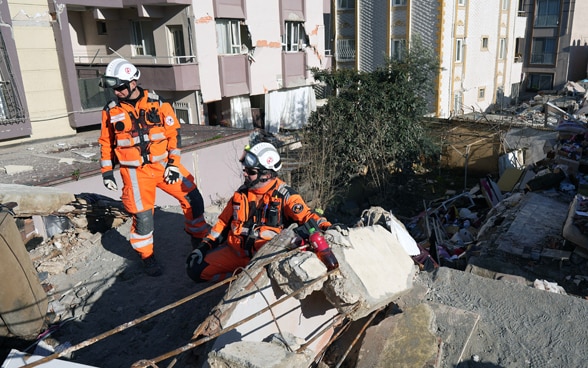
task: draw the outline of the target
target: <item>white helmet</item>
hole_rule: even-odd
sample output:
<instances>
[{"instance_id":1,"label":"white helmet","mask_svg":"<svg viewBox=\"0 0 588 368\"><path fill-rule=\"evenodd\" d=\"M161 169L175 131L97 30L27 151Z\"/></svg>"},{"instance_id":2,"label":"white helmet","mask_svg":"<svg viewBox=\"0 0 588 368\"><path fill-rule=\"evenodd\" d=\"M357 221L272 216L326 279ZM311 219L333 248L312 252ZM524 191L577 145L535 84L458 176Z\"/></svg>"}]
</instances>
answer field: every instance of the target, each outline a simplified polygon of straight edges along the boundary
<instances>
[{"instance_id":1,"label":"white helmet","mask_svg":"<svg viewBox=\"0 0 588 368\"><path fill-rule=\"evenodd\" d=\"M116 58L107 65L106 70L99 83L99 86L103 88L116 88L126 84L133 80L138 80L140 76L140 72L133 64L122 58Z\"/></svg>"},{"instance_id":2,"label":"white helmet","mask_svg":"<svg viewBox=\"0 0 588 368\"><path fill-rule=\"evenodd\" d=\"M280 170L282 166L280 156L275 147L271 143L263 142L257 144L250 148L246 148L241 162L245 167L256 168L263 170L270 170L276 172Z\"/></svg>"}]
</instances>

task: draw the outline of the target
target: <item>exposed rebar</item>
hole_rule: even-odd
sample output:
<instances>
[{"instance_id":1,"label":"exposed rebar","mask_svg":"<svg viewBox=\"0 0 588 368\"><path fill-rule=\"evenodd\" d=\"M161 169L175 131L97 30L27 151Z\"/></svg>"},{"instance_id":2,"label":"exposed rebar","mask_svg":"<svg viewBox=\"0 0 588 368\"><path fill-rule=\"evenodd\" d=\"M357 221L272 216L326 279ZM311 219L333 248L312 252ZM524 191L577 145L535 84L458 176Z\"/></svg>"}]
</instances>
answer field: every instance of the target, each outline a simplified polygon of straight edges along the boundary
<instances>
[{"instance_id":1,"label":"exposed rebar","mask_svg":"<svg viewBox=\"0 0 588 368\"><path fill-rule=\"evenodd\" d=\"M266 312L272 308L295 296L304 290L309 288L325 278L329 277L332 273L339 272L339 269L334 269L299 289L255 313L252 314L238 322L218 331L211 335L187 344L181 347L159 356L148 361L157 363L174 356L194 348L214 339L229 331L233 330L256 317ZM143 365L134 365L140 363L138 362L133 365L133 368L147 368Z\"/></svg>"}]
</instances>

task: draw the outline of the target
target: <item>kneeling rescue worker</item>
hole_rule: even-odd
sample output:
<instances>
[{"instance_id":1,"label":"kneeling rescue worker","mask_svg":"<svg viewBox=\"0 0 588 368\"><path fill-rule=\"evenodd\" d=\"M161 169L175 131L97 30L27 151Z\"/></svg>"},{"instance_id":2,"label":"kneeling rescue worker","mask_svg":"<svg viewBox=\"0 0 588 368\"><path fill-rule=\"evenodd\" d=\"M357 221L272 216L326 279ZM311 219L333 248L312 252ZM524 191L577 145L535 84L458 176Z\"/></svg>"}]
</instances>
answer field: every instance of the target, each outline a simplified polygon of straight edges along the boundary
<instances>
[{"instance_id":1,"label":"kneeling rescue worker","mask_svg":"<svg viewBox=\"0 0 588 368\"><path fill-rule=\"evenodd\" d=\"M191 173L180 164L181 153L178 142L180 125L171 105L163 100L154 92L145 90L138 86L140 71L132 64L124 59L116 59L109 63L100 81L100 87L112 89L117 99L109 102L102 111L101 135L98 141L101 147L101 170L104 184L110 191L119 189L112 171L118 162L123 183L121 199L126 211L132 214L132 224L129 242L142 259L146 273L151 276L159 276L163 271L154 256L153 234L154 228L153 214L157 187L178 200L185 218L185 230L192 238L193 244L200 244L201 239L208 233L210 226L203 220L204 202Z\"/></svg>"},{"instance_id":2,"label":"kneeling rescue worker","mask_svg":"<svg viewBox=\"0 0 588 368\"><path fill-rule=\"evenodd\" d=\"M196 282L211 281L219 281L231 276L236 269L245 267L260 248L292 223L303 224L312 219L318 223L320 229L327 229L332 224L310 209L299 194L276 176L282 165L279 153L271 143L263 142L246 149L240 161L243 165L244 183L233 195L206 237L195 248L188 258L186 264L188 276Z\"/></svg>"}]
</instances>

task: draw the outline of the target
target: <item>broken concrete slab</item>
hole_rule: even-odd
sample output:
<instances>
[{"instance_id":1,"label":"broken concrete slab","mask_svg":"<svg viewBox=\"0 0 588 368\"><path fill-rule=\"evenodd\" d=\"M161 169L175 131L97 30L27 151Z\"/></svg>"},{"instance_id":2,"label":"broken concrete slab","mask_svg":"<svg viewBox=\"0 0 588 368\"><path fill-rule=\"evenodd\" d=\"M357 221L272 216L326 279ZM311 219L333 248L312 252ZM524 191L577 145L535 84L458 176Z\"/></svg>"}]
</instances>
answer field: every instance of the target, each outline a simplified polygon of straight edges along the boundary
<instances>
[{"instance_id":1,"label":"broken concrete slab","mask_svg":"<svg viewBox=\"0 0 588 368\"><path fill-rule=\"evenodd\" d=\"M547 239L551 236L559 236L562 231L562 227L565 221L567 210L569 203L537 193L529 192L521 198L517 215L507 231L497 239L498 249L524 258L539 259L544 245Z\"/></svg>"},{"instance_id":2,"label":"broken concrete slab","mask_svg":"<svg viewBox=\"0 0 588 368\"><path fill-rule=\"evenodd\" d=\"M0 203L16 202L19 205L13 209L14 213L18 216L33 215L47 215L56 211L63 205L73 202L75 198L74 194L64 190L52 187L39 187L11 184L0 184Z\"/></svg>"},{"instance_id":3,"label":"broken concrete slab","mask_svg":"<svg viewBox=\"0 0 588 368\"><path fill-rule=\"evenodd\" d=\"M325 284L324 291L330 301L343 313L350 313L351 318L356 320L365 316L377 309L390 303L402 293L410 289L412 285L412 280L417 270L413 260L407 253L399 241L399 237L379 225L349 229L348 241L352 244L348 247L332 246L333 252L339 261L341 275L333 277Z\"/></svg>"},{"instance_id":4,"label":"broken concrete slab","mask_svg":"<svg viewBox=\"0 0 588 368\"><path fill-rule=\"evenodd\" d=\"M311 365L312 359L304 354L287 351L285 347L273 343L265 342L240 341L226 345L222 349L210 353L208 359L208 363L211 368L223 368L227 367L236 368L278 368L301 367L307 367Z\"/></svg>"},{"instance_id":5,"label":"broken concrete slab","mask_svg":"<svg viewBox=\"0 0 588 368\"><path fill-rule=\"evenodd\" d=\"M297 253L278 262L270 264L268 268L268 272L270 276L282 291L287 294L291 294L295 291L302 288L310 281L317 279L326 273L326 267L313 252L308 251ZM324 283L318 283L311 287L307 288L294 296L295 298L300 300L305 298L313 292L322 289Z\"/></svg>"},{"instance_id":6,"label":"broken concrete slab","mask_svg":"<svg viewBox=\"0 0 588 368\"><path fill-rule=\"evenodd\" d=\"M394 315L385 319L380 323L367 329L358 355L357 368L371 368L402 367L411 368L436 367L439 345L438 340L434 333L436 331L435 316L431 307L426 304L420 304L407 310L402 313Z\"/></svg>"},{"instance_id":7,"label":"broken concrete slab","mask_svg":"<svg viewBox=\"0 0 588 368\"><path fill-rule=\"evenodd\" d=\"M34 169L32 166L26 165L5 165L4 168L5 172L9 175L13 175L31 171Z\"/></svg>"}]
</instances>

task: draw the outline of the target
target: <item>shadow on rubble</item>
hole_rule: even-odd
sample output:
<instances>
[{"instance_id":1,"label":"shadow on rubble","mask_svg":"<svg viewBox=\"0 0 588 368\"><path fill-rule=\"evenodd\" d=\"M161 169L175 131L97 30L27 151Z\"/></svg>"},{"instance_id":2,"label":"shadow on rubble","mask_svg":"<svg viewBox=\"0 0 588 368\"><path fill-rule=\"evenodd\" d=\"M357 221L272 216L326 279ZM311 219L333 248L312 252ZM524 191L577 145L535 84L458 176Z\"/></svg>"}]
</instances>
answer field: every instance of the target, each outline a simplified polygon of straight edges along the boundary
<instances>
[{"instance_id":1,"label":"shadow on rubble","mask_svg":"<svg viewBox=\"0 0 588 368\"><path fill-rule=\"evenodd\" d=\"M184 219L180 211L156 209L154 239L156 257L163 269L163 275L151 278L145 274L139 256L133 250L127 239L130 223L108 231L102 236L100 248L87 257L87 270L79 270L76 274L85 273L85 278L66 290L57 290L54 295L64 308L69 308L74 319L53 334L56 343L64 347L77 344L103 334L103 339L72 353L70 359L78 363L102 367L128 367L141 359L153 359L189 343L194 331L223 296L224 290L219 290L174 306L177 302L209 286L208 284L195 284L185 274L185 259L191 250L189 238L183 229ZM169 309L135 325L135 320L165 307ZM122 324L133 322L123 328Z\"/></svg>"}]
</instances>

